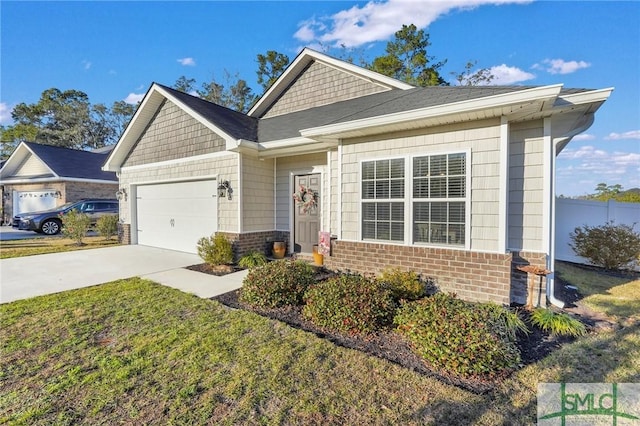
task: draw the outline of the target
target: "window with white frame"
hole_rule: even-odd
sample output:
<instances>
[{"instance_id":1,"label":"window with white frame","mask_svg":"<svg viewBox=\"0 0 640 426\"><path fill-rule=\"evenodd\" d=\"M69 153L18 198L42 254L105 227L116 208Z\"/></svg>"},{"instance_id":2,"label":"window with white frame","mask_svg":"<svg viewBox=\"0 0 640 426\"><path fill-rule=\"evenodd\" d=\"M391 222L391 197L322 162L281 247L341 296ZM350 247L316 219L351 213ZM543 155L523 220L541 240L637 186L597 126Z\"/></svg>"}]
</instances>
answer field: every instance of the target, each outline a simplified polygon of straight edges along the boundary
<instances>
[{"instance_id":1,"label":"window with white frame","mask_svg":"<svg viewBox=\"0 0 640 426\"><path fill-rule=\"evenodd\" d=\"M361 165L362 191L362 210L361 223L363 240L375 240L440 245L464 246L466 241L467 181L467 155L463 153L429 155L412 157L410 164L411 170L406 175L405 170L406 158L401 158L364 161ZM405 236L405 224L409 221L412 236ZM405 191L405 184L412 188L411 192Z\"/></svg>"},{"instance_id":2,"label":"window with white frame","mask_svg":"<svg viewBox=\"0 0 640 426\"><path fill-rule=\"evenodd\" d=\"M462 153L414 157L413 162L413 242L461 246L465 245L466 219L466 155Z\"/></svg>"},{"instance_id":3,"label":"window with white frame","mask_svg":"<svg viewBox=\"0 0 640 426\"><path fill-rule=\"evenodd\" d=\"M367 239L396 241L404 242L405 204L405 159L385 159L383 160L368 161L362 163L362 238Z\"/></svg>"}]
</instances>

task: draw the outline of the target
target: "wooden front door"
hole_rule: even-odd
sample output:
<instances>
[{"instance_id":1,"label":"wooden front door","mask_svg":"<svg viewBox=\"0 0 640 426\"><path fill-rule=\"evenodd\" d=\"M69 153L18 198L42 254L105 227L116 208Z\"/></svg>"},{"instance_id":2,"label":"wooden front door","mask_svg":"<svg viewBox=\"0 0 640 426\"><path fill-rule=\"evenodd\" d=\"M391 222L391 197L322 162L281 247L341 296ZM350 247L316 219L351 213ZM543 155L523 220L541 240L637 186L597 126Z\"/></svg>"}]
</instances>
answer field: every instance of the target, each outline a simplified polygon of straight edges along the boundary
<instances>
[{"instance_id":1,"label":"wooden front door","mask_svg":"<svg viewBox=\"0 0 640 426\"><path fill-rule=\"evenodd\" d=\"M306 190L311 190L315 195L315 206L310 207L302 205L294 200L294 252L301 253L312 253L313 245L318 244L318 234L321 224L321 174L309 174L305 175L294 176L294 190L297 194ZM311 196L308 191L305 200L308 201Z\"/></svg>"}]
</instances>

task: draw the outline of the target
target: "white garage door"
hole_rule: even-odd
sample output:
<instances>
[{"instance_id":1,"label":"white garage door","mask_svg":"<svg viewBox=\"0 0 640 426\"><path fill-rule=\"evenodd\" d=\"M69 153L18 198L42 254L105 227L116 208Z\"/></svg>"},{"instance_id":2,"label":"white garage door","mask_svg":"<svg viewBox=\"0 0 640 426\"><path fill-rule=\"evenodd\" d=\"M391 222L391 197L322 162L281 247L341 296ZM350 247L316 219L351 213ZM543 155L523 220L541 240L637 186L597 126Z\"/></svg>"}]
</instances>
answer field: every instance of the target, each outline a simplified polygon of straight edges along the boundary
<instances>
[{"instance_id":1,"label":"white garage door","mask_svg":"<svg viewBox=\"0 0 640 426\"><path fill-rule=\"evenodd\" d=\"M163 248L193 253L197 253L197 242L200 238L211 235L217 231L217 188L215 180L181 182L138 186L137 191L137 212L138 244Z\"/></svg>"},{"instance_id":2,"label":"white garage door","mask_svg":"<svg viewBox=\"0 0 640 426\"><path fill-rule=\"evenodd\" d=\"M41 211L51 209L56 207L56 191L52 190L42 190L38 191L18 191L14 192L14 215L22 213Z\"/></svg>"}]
</instances>

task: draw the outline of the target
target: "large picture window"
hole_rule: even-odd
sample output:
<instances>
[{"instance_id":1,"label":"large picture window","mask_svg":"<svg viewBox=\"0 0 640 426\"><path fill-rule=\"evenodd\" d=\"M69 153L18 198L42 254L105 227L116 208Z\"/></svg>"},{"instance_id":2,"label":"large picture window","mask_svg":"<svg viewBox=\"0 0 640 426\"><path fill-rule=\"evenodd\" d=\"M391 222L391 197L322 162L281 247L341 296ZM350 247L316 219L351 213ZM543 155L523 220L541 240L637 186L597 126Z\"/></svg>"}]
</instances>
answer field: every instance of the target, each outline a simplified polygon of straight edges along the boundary
<instances>
[{"instance_id":1,"label":"large picture window","mask_svg":"<svg viewBox=\"0 0 640 426\"><path fill-rule=\"evenodd\" d=\"M396 241L404 241L404 229L405 167L404 159L386 159L362 163L362 238L367 239Z\"/></svg>"},{"instance_id":2,"label":"large picture window","mask_svg":"<svg viewBox=\"0 0 640 426\"><path fill-rule=\"evenodd\" d=\"M411 243L441 245L464 246L466 241L467 225L467 153L453 153L413 157L410 162L405 158L375 160L362 162L361 169L362 186L361 201L362 210L361 221L363 240L378 240ZM412 231L410 236L405 235L405 229ZM411 168L405 173L406 163ZM411 189L405 191L405 184Z\"/></svg>"}]
</instances>

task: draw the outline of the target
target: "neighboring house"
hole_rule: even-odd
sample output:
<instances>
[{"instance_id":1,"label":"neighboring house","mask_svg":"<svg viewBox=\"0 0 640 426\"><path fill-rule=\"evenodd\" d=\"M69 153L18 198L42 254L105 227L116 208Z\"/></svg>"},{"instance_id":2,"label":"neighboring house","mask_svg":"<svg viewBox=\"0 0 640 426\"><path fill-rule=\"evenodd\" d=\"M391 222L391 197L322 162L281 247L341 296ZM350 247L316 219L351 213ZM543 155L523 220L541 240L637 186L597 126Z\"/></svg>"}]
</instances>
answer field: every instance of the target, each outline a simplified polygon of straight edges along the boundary
<instances>
[{"instance_id":1,"label":"neighboring house","mask_svg":"<svg viewBox=\"0 0 640 426\"><path fill-rule=\"evenodd\" d=\"M28 142L21 142L0 170L0 184L3 188L3 222L7 224L11 222L11 218L20 213L44 210L56 207L68 202L73 202L83 198L104 198L115 199L118 188L118 181L115 173L102 170L102 166L110 153L110 148L101 149L97 152L83 151Z\"/></svg>"},{"instance_id":2,"label":"neighboring house","mask_svg":"<svg viewBox=\"0 0 640 426\"><path fill-rule=\"evenodd\" d=\"M391 265L414 270L435 278L440 288L470 300L524 301L526 276L514 268L519 264L553 265L555 157L574 136L590 127L595 113L613 90L564 89L561 85L538 87L435 87L417 88L305 48L246 115L154 83L151 87L103 168L119 173L121 190L127 195L120 202L123 241L195 253L197 239L220 231L235 240L238 255L251 249L264 250L270 240L287 240L288 252L310 253L320 230L332 234L331 255L324 258L328 268L375 273ZM301 185L318 193L317 207L305 212L292 198ZM218 198L218 187L227 181L232 191Z\"/></svg>"}]
</instances>

